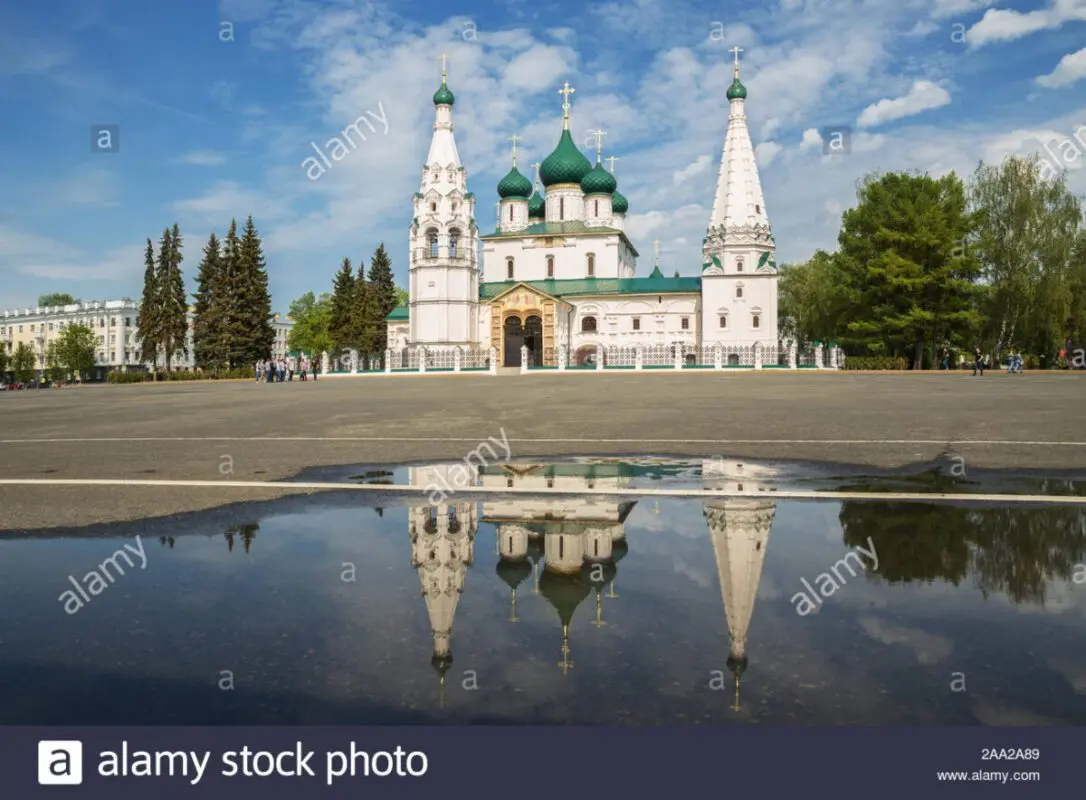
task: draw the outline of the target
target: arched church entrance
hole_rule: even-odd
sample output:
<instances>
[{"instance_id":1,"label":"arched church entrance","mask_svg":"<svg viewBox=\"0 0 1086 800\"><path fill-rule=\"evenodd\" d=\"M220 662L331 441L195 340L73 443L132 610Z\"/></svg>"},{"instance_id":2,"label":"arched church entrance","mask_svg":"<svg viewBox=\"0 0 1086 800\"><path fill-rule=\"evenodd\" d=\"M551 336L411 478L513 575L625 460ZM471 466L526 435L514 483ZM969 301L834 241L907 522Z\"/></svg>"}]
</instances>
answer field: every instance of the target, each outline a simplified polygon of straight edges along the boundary
<instances>
[{"instance_id":1,"label":"arched church entrance","mask_svg":"<svg viewBox=\"0 0 1086 800\"><path fill-rule=\"evenodd\" d=\"M574 354L573 365L581 367L590 366L595 366L597 357L598 345L584 345L577 349Z\"/></svg>"},{"instance_id":2,"label":"arched church entrance","mask_svg":"<svg viewBox=\"0 0 1086 800\"><path fill-rule=\"evenodd\" d=\"M518 316L511 316L506 319L504 324L503 361L503 367L521 367L521 348L525 341L525 331Z\"/></svg>"},{"instance_id":3,"label":"arched church entrance","mask_svg":"<svg viewBox=\"0 0 1086 800\"><path fill-rule=\"evenodd\" d=\"M530 315L525 322L523 335L524 344L527 348L529 361L528 366L538 366L542 363L541 359L543 350L543 322L541 317L536 315Z\"/></svg>"}]
</instances>

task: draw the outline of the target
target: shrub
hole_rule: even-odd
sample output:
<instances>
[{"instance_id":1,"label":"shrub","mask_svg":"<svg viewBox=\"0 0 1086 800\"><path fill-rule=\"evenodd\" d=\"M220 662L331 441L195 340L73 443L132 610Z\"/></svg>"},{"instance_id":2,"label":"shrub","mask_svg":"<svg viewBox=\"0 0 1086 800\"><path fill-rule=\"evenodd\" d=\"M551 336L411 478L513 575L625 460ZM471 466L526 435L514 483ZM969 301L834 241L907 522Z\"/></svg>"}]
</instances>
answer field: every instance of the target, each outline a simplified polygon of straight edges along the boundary
<instances>
[{"instance_id":1,"label":"shrub","mask_svg":"<svg viewBox=\"0 0 1086 800\"><path fill-rule=\"evenodd\" d=\"M157 382L245 379L252 379L254 375L253 370L245 367L229 370L221 370L217 372L178 371L174 372L158 372L157 377ZM150 372L130 372L124 373L113 371L108 374L107 379L109 383L118 384L145 383L155 381L155 376Z\"/></svg>"},{"instance_id":2,"label":"shrub","mask_svg":"<svg viewBox=\"0 0 1086 800\"><path fill-rule=\"evenodd\" d=\"M844 370L908 370L908 361L904 358L900 357L880 356L868 357L846 356Z\"/></svg>"}]
</instances>

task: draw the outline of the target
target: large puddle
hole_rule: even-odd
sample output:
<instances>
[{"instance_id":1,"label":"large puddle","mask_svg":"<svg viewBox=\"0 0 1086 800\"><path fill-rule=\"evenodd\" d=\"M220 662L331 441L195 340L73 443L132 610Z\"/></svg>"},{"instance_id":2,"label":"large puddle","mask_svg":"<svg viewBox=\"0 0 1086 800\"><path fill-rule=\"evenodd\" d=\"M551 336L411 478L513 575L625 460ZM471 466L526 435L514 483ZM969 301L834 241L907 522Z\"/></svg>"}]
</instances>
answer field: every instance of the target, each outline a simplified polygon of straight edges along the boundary
<instances>
[{"instance_id":1,"label":"large puddle","mask_svg":"<svg viewBox=\"0 0 1086 800\"><path fill-rule=\"evenodd\" d=\"M1086 723L1086 507L1060 505L775 499L773 493L798 488L898 491L1007 492L1083 495L1086 483L1067 476L958 476L938 465L923 473L868 476L834 467L795 469L768 463L645 460L502 464L461 476L462 465L311 470L298 479L416 485L418 493L345 492L242 505L170 519L29 535L0 534L0 723L17 724L744 723L890 723L1007 724ZM636 496L636 490L671 487L756 492L755 497L696 499ZM477 486L568 492L563 494L469 494ZM586 496L577 492L610 490L633 494Z\"/></svg>"}]
</instances>

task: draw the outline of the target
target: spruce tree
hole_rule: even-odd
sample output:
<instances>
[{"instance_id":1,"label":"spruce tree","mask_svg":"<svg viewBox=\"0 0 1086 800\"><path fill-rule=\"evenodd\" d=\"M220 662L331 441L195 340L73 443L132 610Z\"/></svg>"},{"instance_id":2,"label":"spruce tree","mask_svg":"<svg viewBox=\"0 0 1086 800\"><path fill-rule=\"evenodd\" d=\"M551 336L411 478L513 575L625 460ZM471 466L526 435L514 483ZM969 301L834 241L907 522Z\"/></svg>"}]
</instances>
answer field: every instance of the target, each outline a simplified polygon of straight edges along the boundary
<instances>
[{"instance_id":1,"label":"spruce tree","mask_svg":"<svg viewBox=\"0 0 1086 800\"><path fill-rule=\"evenodd\" d=\"M226 309L222 268L223 263L220 251L221 243L212 231L205 247L197 278L197 290L195 294L194 323L194 360L197 367L216 370L228 365L229 360L229 343L226 337Z\"/></svg>"},{"instance_id":2,"label":"spruce tree","mask_svg":"<svg viewBox=\"0 0 1086 800\"><path fill-rule=\"evenodd\" d=\"M355 280L350 259L345 257L333 283L329 331L333 344L337 351L354 346L357 316L354 307L357 298Z\"/></svg>"},{"instance_id":3,"label":"spruce tree","mask_svg":"<svg viewBox=\"0 0 1086 800\"><path fill-rule=\"evenodd\" d=\"M261 241L251 215L247 219L245 229L238 245L238 279L240 305L238 309L238 316L242 324L238 327L240 363L248 364L271 356L275 337L275 330L272 324L272 310L268 276Z\"/></svg>"},{"instance_id":4,"label":"spruce tree","mask_svg":"<svg viewBox=\"0 0 1086 800\"><path fill-rule=\"evenodd\" d=\"M382 242L372 257L368 277L371 288L370 294L372 309L367 313L370 317L367 327L370 331L367 350L383 353L387 346L387 326L386 317L398 306L399 294L394 280L391 261Z\"/></svg>"},{"instance_id":5,"label":"spruce tree","mask_svg":"<svg viewBox=\"0 0 1086 800\"><path fill-rule=\"evenodd\" d=\"M162 248L159 255L159 274L161 281L159 287L161 323L161 342L165 352L166 370L170 371L174 356L187 354L188 306L181 269L183 240L176 222L164 235Z\"/></svg>"},{"instance_id":6,"label":"spruce tree","mask_svg":"<svg viewBox=\"0 0 1086 800\"><path fill-rule=\"evenodd\" d=\"M245 301L240 270L240 243L237 237L237 227L236 220L232 220L222 244L220 260L220 274L222 289L222 297L221 306L223 310L222 334L223 350L230 368L236 368L254 363L257 357L247 362L244 351L244 327L247 317L243 310Z\"/></svg>"},{"instance_id":7,"label":"spruce tree","mask_svg":"<svg viewBox=\"0 0 1086 800\"><path fill-rule=\"evenodd\" d=\"M156 267L154 249L151 241L148 237L145 255L145 269L143 291L137 321L137 328L135 338L140 354L139 358L142 363L150 363L154 372L157 372L159 352L160 326L158 314L159 304Z\"/></svg>"}]
</instances>

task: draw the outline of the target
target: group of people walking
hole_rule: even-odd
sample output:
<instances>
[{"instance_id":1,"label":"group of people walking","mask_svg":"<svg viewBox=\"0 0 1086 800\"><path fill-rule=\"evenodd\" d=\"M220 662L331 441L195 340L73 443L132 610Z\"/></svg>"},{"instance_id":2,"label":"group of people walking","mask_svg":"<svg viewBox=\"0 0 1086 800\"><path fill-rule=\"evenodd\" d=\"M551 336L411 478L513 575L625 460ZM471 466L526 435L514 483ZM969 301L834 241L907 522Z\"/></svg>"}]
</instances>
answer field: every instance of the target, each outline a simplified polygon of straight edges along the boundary
<instances>
[{"instance_id":1,"label":"group of people walking","mask_svg":"<svg viewBox=\"0 0 1086 800\"><path fill-rule=\"evenodd\" d=\"M300 381L307 381L309 375L315 381L320 368L317 361L310 362L307 356L303 355L299 357L289 356L276 359L259 360L255 364L255 382L276 382L293 381L294 375L298 375Z\"/></svg>"},{"instance_id":2,"label":"group of people walking","mask_svg":"<svg viewBox=\"0 0 1086 800\"><path fill-rule=\"evenodd\" d=\"M974 376L979 375L983 376L984 370L990 366L989 355L983 354L979 345L974 347L972 366ZM1023 357L1019 351L1011 350L1007 357L1007 369L1009 373L1023 373ZM952 355L948 347L943 347L940 354L941 358L940 369L948 372L951 368ZM962 361L966 361L963 356Z\"/></svg>"}]
</instances>

